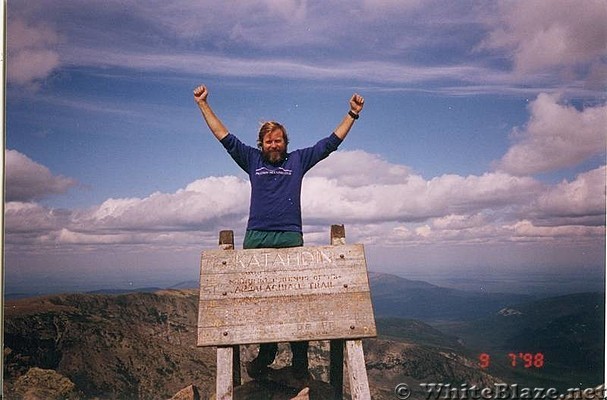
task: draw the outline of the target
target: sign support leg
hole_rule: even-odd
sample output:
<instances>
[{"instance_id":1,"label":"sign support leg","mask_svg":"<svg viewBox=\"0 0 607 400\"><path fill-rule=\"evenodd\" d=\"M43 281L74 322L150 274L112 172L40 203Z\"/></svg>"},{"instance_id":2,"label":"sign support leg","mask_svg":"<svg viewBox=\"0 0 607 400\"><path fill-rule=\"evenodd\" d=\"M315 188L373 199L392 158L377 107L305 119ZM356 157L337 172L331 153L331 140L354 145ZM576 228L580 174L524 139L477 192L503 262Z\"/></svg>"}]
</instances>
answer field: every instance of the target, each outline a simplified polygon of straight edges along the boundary
<instances>
[{"instance_id":1,"label":"sign support leg","mask_svg":"<svg viewBox=\"0 0 607 400\"><path fill-rule=\"evenodd\" d=\"M232 377L233 371L233 349L231 345L226 347L217 347L217 365L216 396L217 400L233 400L233 381Z\"/></svg>"},{"instance_id":2,"label":"sign support leg","mask_svg":"<svg viewBox=\"0 0 607 400\"><path fill-rule=\"evenodd\" d=\"M233 387L241 385L240 366L240 347L236 344L235 346L217 347L217 375L216 386L217 400L232 400L233 396ZM222 230L219 235L219 247L224 250L234 250L234 238L233 231L229 230Z\"/></svg>"},{"instance_id":3,"label":"sign support leg","mask_svg":"<svg viewBox=\"0 0 607 400\"><path fill-rule=\"evenodd\" d=\"M362 340L346 340L346 353L351 395L352 400L364 400L371 399L370 392L365 364L362 344Z\"/></svg>"},{"instance_id":4,"label":"sign support leg","mask_svg":"<svg viewBox=\"0 0 607 400\"><path fill-rule=\"evenodd\" d=\"M343 382L344 374L343 370L344 356L344 340L338 339L330 341L330 376L329 374L330 384L333 386L336 400L341 400L343 397ZM343 224L341 225L331 225L331 231L330 244L334 246L346 244L345 235L345 228Z\"/></svg>"}]
</instances>

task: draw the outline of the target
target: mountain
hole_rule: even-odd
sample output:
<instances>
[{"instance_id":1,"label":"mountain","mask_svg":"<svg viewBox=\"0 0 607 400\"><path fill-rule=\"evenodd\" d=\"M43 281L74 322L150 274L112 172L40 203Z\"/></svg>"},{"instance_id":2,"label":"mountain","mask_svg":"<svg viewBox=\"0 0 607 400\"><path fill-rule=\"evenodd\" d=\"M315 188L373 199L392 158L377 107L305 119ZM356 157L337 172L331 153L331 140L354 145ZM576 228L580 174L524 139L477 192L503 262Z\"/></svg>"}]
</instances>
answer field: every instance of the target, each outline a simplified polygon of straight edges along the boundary
<instances>
[{"instance_id":1,"label":"mountain","mask_svg":"<svg viewBox=\"0 0 607 400\"><path fill-rule=\"evenodd\" d=\"M490 355L492 367L487 370L515 382L533 384L537 386L548 385L563 389L570 387L592 387L603 380L605 346L605 293L577 293L515 304L505 307L490 315L473 321L444 322L432 325L437 329L457 336L467 348L479 354L484 353Z\"/></svg>"},{"instance_id":2,"label":"mountain","mask_svg":"<svg viewBox=\"0 0 607 400\"><path fill-rule=\"evenodd\" d=\"M11 383L34 367L55 371L68 378L89 398L150 398L169 397L180 389L195 381L199 386L208 390L212 386L215 356L212 349L195 347L197 304L198 297L195 291L162 291L154 293L136 293L121 295L68 294L6 302L4 328L6 397L11 398Z\"/></svg>"},{"instance_id":3,"label":"mountain","mask_svg":"<svg viewBox=\"0 0 607 400\"><path fill-rule=\"evenodd\" d=\"M93 399L166 399L189 385L196 385L202 399L208 399L214 391L215 367L215 349L195 347L198 306L198 290L164 290L151 293L132 293L117 295L89 294L66 294L5 302L5 372L4 391L6 399L22 399L37 393L38 398ZM488 384L499 380L479 369L475 361L460 353L461 347L452 337L442 334L426 324L416 321L387 320L384 326L394 336L363 341L373 399L393 399L395 384L405 382L415 385L423 381L464 382ZM316 379L328 380L328 342L313 342L310 352L311 371ZM276 367L285 366L290 358L287 345L281 344ZM242 361L250 360L255 354L257 346L241 346ZM60 394L51 396L51 388Z\"/></svg>"},{"instance_id":4,"label":"mountain","mask_svg":"<svg viewBox=\"0 0 607 400\"><path fill-rule=\"evenodd\" d=\"M376 320L377 329L381 337L389 340L404 341L433 347L463 351L464 349L458 337L446 334L430 325L418 320L387 317L389 318L378 317Z\"/></svg>"},{"instance_id":5,"label":"mountain","mask_svg":"<svg viewBox=\"0 0 607 400\"><path fill-rule=\"evenodd\" d=\"M489 315L511 304L536 299L536 296L518 294L502 293L491 293L467 291L437 286L423 281L411 280L392 274L368 272L374 311L376 316L415 319L426 321L447 320L471 320ZM169 289L177 289L198 288L199 283L195 281L184 281Z\"/></svg>"},{"instance_id":6,"label":"mountain","mask_svg":"<svg viewBox=\"0 0 607 400\"><path fill-rule=\"evenodd\" d=\"M604 293L584 293L540 299L527 296L465 292L385 274L369 273L379 338L362 341L373 399L393 399L395 384L408 383L413 390L412 400L426 397L418 385L425 382L488 385L500 381L535 387L556 387L562 390L571 387L595 387L603 378L604 334ZM198 306L198 289L150 290L117 294L66 294L9 301L5 302L4 343L4 392L7 399L37 398L52 399L167 399L183 388L194 386L202 399L208 399L215 389L215 349L195 347ZM313 342L310 350L311 372L317 380L328 380L328 342ZM275 366L286 366L290 358L287 345L281 345ZM241 357L244 362L254 357L257 346L241 346ZM489 356L487 368L481 368L480 353ZM179 287L198 286L197 282L185 282ZM528 355L537 366L525 366ZM514 354L515 367L509 354ZM246 382L245 389L255 382Z\"/></svg>"},{"instance_id":7,"label":"mountain","mask_svg":"<svg viewBox=\"0 0 607 400\"><path fill-rule=\"evenodd\" d=\"M370 272L369 277L374 311L377 316L417 319L425 321L448 320L471 320L489 315L510 304L517 303L535 298L528 295L501 293L490 293L466 291L436 286L426 282L406 279L395 275Z\"/></svg>"},{"instance_id":8,"label":"mountain","mask_svg":"<svg viewBox=\"0 0 607 400\"><path fill-rule=\"evenodd\" d=\"M116 295L130 293L150 293L157 292L163 289L159 287L140 287L142 288L130 289L102 289L85 292L91 294L105 294Z\"/></svg>"}]
</instances>

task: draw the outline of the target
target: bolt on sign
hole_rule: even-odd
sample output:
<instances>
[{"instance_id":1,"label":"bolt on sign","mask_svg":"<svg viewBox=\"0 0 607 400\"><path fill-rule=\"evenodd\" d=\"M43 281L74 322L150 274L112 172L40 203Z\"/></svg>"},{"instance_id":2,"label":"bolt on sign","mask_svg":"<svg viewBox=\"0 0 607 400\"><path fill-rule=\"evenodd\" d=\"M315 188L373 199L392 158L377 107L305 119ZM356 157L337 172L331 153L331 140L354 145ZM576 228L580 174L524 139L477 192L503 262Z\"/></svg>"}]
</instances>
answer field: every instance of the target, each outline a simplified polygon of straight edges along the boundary
<instances>
[{"instance_id":1,"label":"bolt on sign","mask_svg":"<svg viewBox=\"0 0 607 400\"><path fill-rule=\"evenodd\" d=\"M372 337L377 335L371 300L363 244L350 245L283 248L277 249L217 250L204 251L201 260L200 295L198 330L198 346L220 346L240 344L310 340L345 339Z\"/></svg>"}]
</instances>

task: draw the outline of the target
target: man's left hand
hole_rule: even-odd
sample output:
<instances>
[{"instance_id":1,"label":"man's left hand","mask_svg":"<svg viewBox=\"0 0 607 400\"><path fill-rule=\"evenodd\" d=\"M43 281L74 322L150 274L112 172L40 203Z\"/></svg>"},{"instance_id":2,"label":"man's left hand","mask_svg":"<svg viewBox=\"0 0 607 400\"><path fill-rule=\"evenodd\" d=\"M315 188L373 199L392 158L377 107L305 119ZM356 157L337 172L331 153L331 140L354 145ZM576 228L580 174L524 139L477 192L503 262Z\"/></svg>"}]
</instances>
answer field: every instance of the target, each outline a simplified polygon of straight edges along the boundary
<instances>
[{"instance_id":1,"label":"man's left hand","mask_svg":"<svg viewBox=\"0 0 607 400\"><path fill-rule=\"evenodd\" d=\"M364 105L364 98L361 96L355 93L351 98L349 102L351 111L352 111L357 114L361 111Z\"/></svg>"}]
</instances>

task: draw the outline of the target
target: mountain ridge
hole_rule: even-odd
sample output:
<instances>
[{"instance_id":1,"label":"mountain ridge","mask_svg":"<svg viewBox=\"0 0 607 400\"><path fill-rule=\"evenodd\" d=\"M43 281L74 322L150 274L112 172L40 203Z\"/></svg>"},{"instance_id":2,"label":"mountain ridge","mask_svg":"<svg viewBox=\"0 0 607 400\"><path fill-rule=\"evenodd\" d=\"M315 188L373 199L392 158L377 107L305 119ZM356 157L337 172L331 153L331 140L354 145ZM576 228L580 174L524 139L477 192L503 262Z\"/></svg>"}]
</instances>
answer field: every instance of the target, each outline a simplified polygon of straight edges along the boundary
<instances>
[{"instance_id":1,"label":"mountain ridge","mask_svg":"<svg viewBox=\"0 0 607 400\"><path fill-rule=\"evenodd\" d=\"M5 302L5 392L8 398L23 398L24 382L52 379L62 391L72 387L74 393L83 393L89 398L152 398L159 393L168 398L182 388L195 384L205 396L214 391L215 355L213 348L196 348L198 300L198 288L188 289L165 289L117 294L69 294L50 295ZM596 339L605 333L600 315L604 316L604 293L579 293L516 303L517 297L497 297L498 303L485 306L487 312L455 312L466 317L437 320L434 315L423 320L375 312L380 338L363 340L368 372L374 399L392 399L396 383L407 383L414 386L422 382L461 382L485 384L501 381L555 384L558 373L559 384L573 386L570 382L585 382L595 387L602 372L599 362L604 353L603 342ZM387 300L398 304L393 313L405 316L408 307L421 306L413 312L420 314L424 302L443 304L448 300L452 306L466 307L470 299L485 301L484 294L454 292L426 282L397 279L390 275L370 273L374 307ZM543 371L512 370L503 362L485 370L479 367L478 352L528 351L558 351L563 354L547 353L551 362L565 363L568 357L582 357L574 365ZM317 379L328 380L328 348L320 341L311 347L311 370ZM288 348L282 345L276 365L286 365L289 360ZM256 351L256 346L241 346L243 360L251 359ZM426 294L419 300L409 292L418 293L425 290Z\"/></svg>"},{"instance_id":2,"label":"mountain ridge","mask_svg":"<svg viewBox=\"0 0 607 400\"><path fill-rule=\"evenodd\" d=\"M425 281L417 280L412 280L391 274L370 271L368 273L374 310L377 316L416 319L427 321L444 320L474 319L491 313L495 310L524 301L536 299L536 296L511 293L491 293L462 290L435 285ZM171 286L166 289L195 289L199 288L199 282L191 280L181 282ZM126 290L99 290L86 293L116 294L138 292L143 290L124 289ZM149 288L142 291L153 291L154 288Z\"/></svg>"},{"instance_id":3,"label":"mountain ridge","mask_svg":"<svg viewBox=\"0 0 607 400\"><path fill-rule=\"evenodd\" d=\"M65 294L10 301L5 304L5 391L7 399L20 398L25 389L22 385L26 376L40 376L43 371L55 371L57 379L68 378L74 385L74 389L88 398L108 399L169 398L183 388L195 384L200 390L202 398L209 398L214 391L215 355L214 348L196 348L198 300L197 290L163 290L153 293L134 293L115 295L91 294ZM499 380L473 366L475 361L449 347L447 339L436 338L435 343L420 344L405 340L371 339L363 341L374 399L392 399L395 384L411 375L412 382L439 374L444 380L460 380L469 379L480 384L487 384ZM311 370L316 379L328 381L328 342L313 342L310 352ZM275 367L287 365L290 357L286 344L281 344ZM257 349L256 345L240 346L243 361L252 359ZM424 324L412 327L413 331L433 329Z\"/></svg>"}]
</instances>

